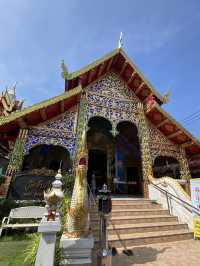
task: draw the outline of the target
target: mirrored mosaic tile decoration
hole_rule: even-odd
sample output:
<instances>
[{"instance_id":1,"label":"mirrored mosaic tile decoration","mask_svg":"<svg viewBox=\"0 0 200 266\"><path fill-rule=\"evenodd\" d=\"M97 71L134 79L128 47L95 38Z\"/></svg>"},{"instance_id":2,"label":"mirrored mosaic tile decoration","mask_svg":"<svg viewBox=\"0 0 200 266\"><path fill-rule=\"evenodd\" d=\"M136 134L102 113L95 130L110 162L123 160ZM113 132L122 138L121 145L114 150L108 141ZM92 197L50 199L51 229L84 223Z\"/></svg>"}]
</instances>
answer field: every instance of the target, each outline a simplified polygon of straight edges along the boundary
<instances>
[{"instance_id":1,"label":"mirrored mosaic tile decoration","mask_svg":"<svg viewBox=\"0 0 200 266\"><path fill-rule=\"evenodd\" d=\"M75 131L77 115L77 106L76 106L59 116L50 121L45 122L40 124L36 127L29 130L27 139L25 145L25 154L27 154L31 148L32 148L37 145L45 144L50 145L58 145L66 148L70 153L72 155L74 151L75 143Z\"/></svg>"},{"instance_id":2,"label":"mirrored mosaic tile decoration","mask_svg":"<svg viewBox=\"0 0 200 266\"><path fill-rule=\"evenodd\" d=\"M53 129L60 130L64 132L75 133L75 127L74 129L75 124L75 122L74 124L76 118L77 112L77 106L75 106L61 115L49 121L39 124L38 127Z\"/></svg>"},{"instance_id":3,"label":"mirrored mosaic tile decoration","mask_svg":"<svg viewBox=\"0 0 200 266\"><path fill-rule=\"evenodd\" d=\"M169 156L174 158L179 159L180 154L180 150L179 146L170 141L167 137L162 134L152 123L148 122L149 132L150 138L150 149L153 162L157 156Z\"/></svg>"},{"instance_id":4,"label":"mirrored mosaic tile decoration","mask_svg":"<svg viewBox=\"0 0 200 266\"><path fill-rule=\"evenodd\" d=\"M98 81L94 84L89 86L87 89L90 93L99 94L109 97L115 97L115 98L131 100L138 104L139 100L132 90L130 90L126 84L118 75L113 72L110 73Z\"/></svg>"},{"instance_id":5,"label":"mirrored mosaic tile decoration","mask_svg":"<svg viewBox=\"0 0 200 266\"><path fill-rule=\"evenodd\" d=\"M31 148L32 148L37 145L47 144L48 145L56 145L64 147L71 153L69 154L73 154L75 143L75 138L67 138L51 137L34 135L33 131L28 137L25 148L25 154L27 154Z\"/></svg>"},{"instance_id":6,"label":"mirrored mosaic tile decoration","mask_svg":"<svg viewBox=\"0 0 200 266\"><path fill-rule=\"evenodd\" d=\"M87 120L94 116L101 116L109 120L112 124L113 128L116 128L117 124L121 121L130 121L134 123L138 123L136 118L137 114L137 104L139 103L139 99L137 97L117 75L117 74L111 72L111 73L104 77L103 78L87 88L87 97L88 103L87 116Z\"/></svg>"}]
</instances>

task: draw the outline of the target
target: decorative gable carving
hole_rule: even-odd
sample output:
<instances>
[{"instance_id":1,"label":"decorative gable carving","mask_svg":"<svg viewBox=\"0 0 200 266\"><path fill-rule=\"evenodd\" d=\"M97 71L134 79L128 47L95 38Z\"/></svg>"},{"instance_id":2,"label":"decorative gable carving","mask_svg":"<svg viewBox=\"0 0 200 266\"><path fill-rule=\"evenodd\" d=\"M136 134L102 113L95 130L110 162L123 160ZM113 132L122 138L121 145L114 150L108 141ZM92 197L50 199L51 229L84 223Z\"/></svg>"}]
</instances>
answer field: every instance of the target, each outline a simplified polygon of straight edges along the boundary
<instances>
[{"instance_id":1,"label":"decorative gable carving","mask_svg":"<svg viewBox=\"0 0 200 266\"><path fill-rule=\"evenodd\" d=\"M93 84L89 86L88 85L87 91L90 93L100 94L107 97L131 100L137 103L140 101L137 97L134 92L129 89L125 82L115 73L114 72L110 72L110 73L98 81Z\"/></svg>"},{"instance_id":2,"label":"decorative gable carving","mask_svg":"<svg viewBox=\"0 0 200 266\"><path fill-rule=\"evenodd\" d=\"M113 125L114 129L119 121L126 120L136 123L137 104L140 102L136 95L130 90L124 81L120 79L118 75L112 72L93 84L87 87L86 92L87 92L88 108L87 112L88 118L87 116L88 121L92 116L102 116L108 119Z\"/></svg>"}]
</instances>

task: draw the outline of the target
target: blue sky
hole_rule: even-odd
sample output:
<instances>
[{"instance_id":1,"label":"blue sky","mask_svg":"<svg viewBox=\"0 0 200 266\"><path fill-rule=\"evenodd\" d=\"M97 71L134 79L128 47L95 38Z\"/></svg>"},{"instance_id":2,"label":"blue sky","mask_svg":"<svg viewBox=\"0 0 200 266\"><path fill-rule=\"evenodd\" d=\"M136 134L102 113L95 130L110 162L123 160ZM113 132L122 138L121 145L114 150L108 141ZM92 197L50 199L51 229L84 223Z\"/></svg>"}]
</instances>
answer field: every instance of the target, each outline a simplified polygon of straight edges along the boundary
<instances>
[{"instance_id":1,"label":"blue sky","mask_svg":"<svg viewBox=\"0 0 200 266\"><path fill-rule=\"evenodd\" d=\"M127 0L122 1L112 0L102 1L83 0L60 0L56 1L42 0L0 0L0 90L17 81L17 93L20 98L26 99L27 106L63 92L64 83L60 75L60 63L63 58L69 70L74 71L116 48L120 32L124 32L124 50L152 84L162 95L169 88L171 95L170 101L164 108L180 122L189 115L200 110L200 90L199 86L200 70L200 0L185 1L181 0ZM196 136L200 138L200 119L196 119L185 126Z\"/></svg>"}]
</instances>

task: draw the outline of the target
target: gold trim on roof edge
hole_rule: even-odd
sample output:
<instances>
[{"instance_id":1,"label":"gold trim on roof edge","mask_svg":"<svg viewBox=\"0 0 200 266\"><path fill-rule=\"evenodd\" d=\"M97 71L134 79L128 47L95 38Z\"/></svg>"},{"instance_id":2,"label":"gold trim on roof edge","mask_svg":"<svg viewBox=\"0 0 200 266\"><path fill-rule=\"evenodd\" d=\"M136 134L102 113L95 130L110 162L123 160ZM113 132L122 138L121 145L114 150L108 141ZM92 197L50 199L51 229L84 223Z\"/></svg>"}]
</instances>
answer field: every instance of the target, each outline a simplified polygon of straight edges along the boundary
<instances>
[{"instance_id":1,"label":"gold trim on roof edge","mask_svg":"<svg viewBox=\"0 0 200 266\"><path fill-rule=\"evenodd\" d=\"M136 71L136 72L141 78L148 86L156 97L163 103L163 96L161 95L160 94L144 76L139 70L138 68L132 61L125 52L120 48L118 48L107 54L101 58L84 67L77 71L71 73L67 75L67 80L71 80L82 74L87 72L93 68L94 68L100 64L101 64L107 60L120 53L124 56L126 60Z\"/></svg>"},{"instance_id":2,"label":"gold trim on roof edge","mask_svg":"<svg viewBox=\"0 0 200 266\"><path fill-rule=\"evenodd\" d=\"M96 60L84 67L76 71L69 74L68 75L67 80L71 80L84 73L90 70L90 69L95 67L107 60L118 54L121 50L122 49L118 48L116 49L102 57L102 58Z\"/></svg>"},{"instance_id":3,"label":"gold trim on roof edge","mask_svg":"<svg viewBox=\"0 0 200 266\"><path fill-rule=\"evenodd\" d=\"M75 88L69 91L63 93L59 95L35 104L20 111L17 111L8 116L1 116L0 119L0 126L4 125L11 122L32 112L35 111L39 110L46 107L50 105L66 99L76 95L80 93L82 90L81 84Z\"/></svg>"}]
</instances>

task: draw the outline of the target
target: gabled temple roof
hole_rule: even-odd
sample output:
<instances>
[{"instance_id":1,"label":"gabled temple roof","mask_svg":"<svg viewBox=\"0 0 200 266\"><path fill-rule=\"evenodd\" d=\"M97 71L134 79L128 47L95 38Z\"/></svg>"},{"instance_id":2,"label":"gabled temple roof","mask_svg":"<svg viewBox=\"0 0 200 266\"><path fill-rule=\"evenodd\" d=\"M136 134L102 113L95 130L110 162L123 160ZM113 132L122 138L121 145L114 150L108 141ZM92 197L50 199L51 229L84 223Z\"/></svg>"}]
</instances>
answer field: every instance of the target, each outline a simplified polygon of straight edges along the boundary
<instances>
[{"instance_id":1,"label":"gabled temple roof","mask_svg":"<svg viewBox=\"0 0 200 266\"><path fill-rule=\"evenodd\" d=\"M69 74L65 82L65 90L67 91L60 95L41 102L20 111L17 111L8 116L0 116L0 139L11 139L16 136L19 128L26 128L30 126L36 125L46 120L50 119L67 110L78 102L83 88L87 86L107 73L111 71L115 72L125 81L128 86L137 96L142 102L146 102L149 96L154 96L156 102L146 113L149 120L169 139L176 144L179 144L186 149L186 153L189 155L200 153L200 141L194 137L176 121L168 113L162 109L161 105L164 101L164 99L143 76L121 48L119 48L108 54L102 58L83 68L76 72Z\"/></svg>"},{"instance_id":2,"label":"gabled temple roof","mask_svg":"<svg viewBox=\"0 0 200 266\"><path fill-rule=\"evenodd\" d=\"M62 93L62 94L39 103L35 104L20 111L13 112L11 115L7 116L0 116L0 130L2 134L2 132L15 131L13 130L20 128L18 127L24 128L28 126L34 125L49 119L63 112L71 107L78 102L78 101L80 97L79 96L82 90L81 86L77 86L77 87L67 92Z\"/></svg>"},{"instance_id":3,"label":"gabled temple roof","mask_svg":"<svg viewBox=\"0 0 200 266\"><path fill-rule=\"evenodd\" d=\"M126 82L130 89L134 91L140 100L143 101L150 95L154 96L158 104L162 104L164 101L164 99L145 78L135 65L121 48L117 48L100 59L95 61L87 66L82 68L79 70L68 75L65 84L65 90L69 90L73 88L79 84L81 84L83 88L87 86L110 71L114 71Z\"/></svg>"}]
</instances>

